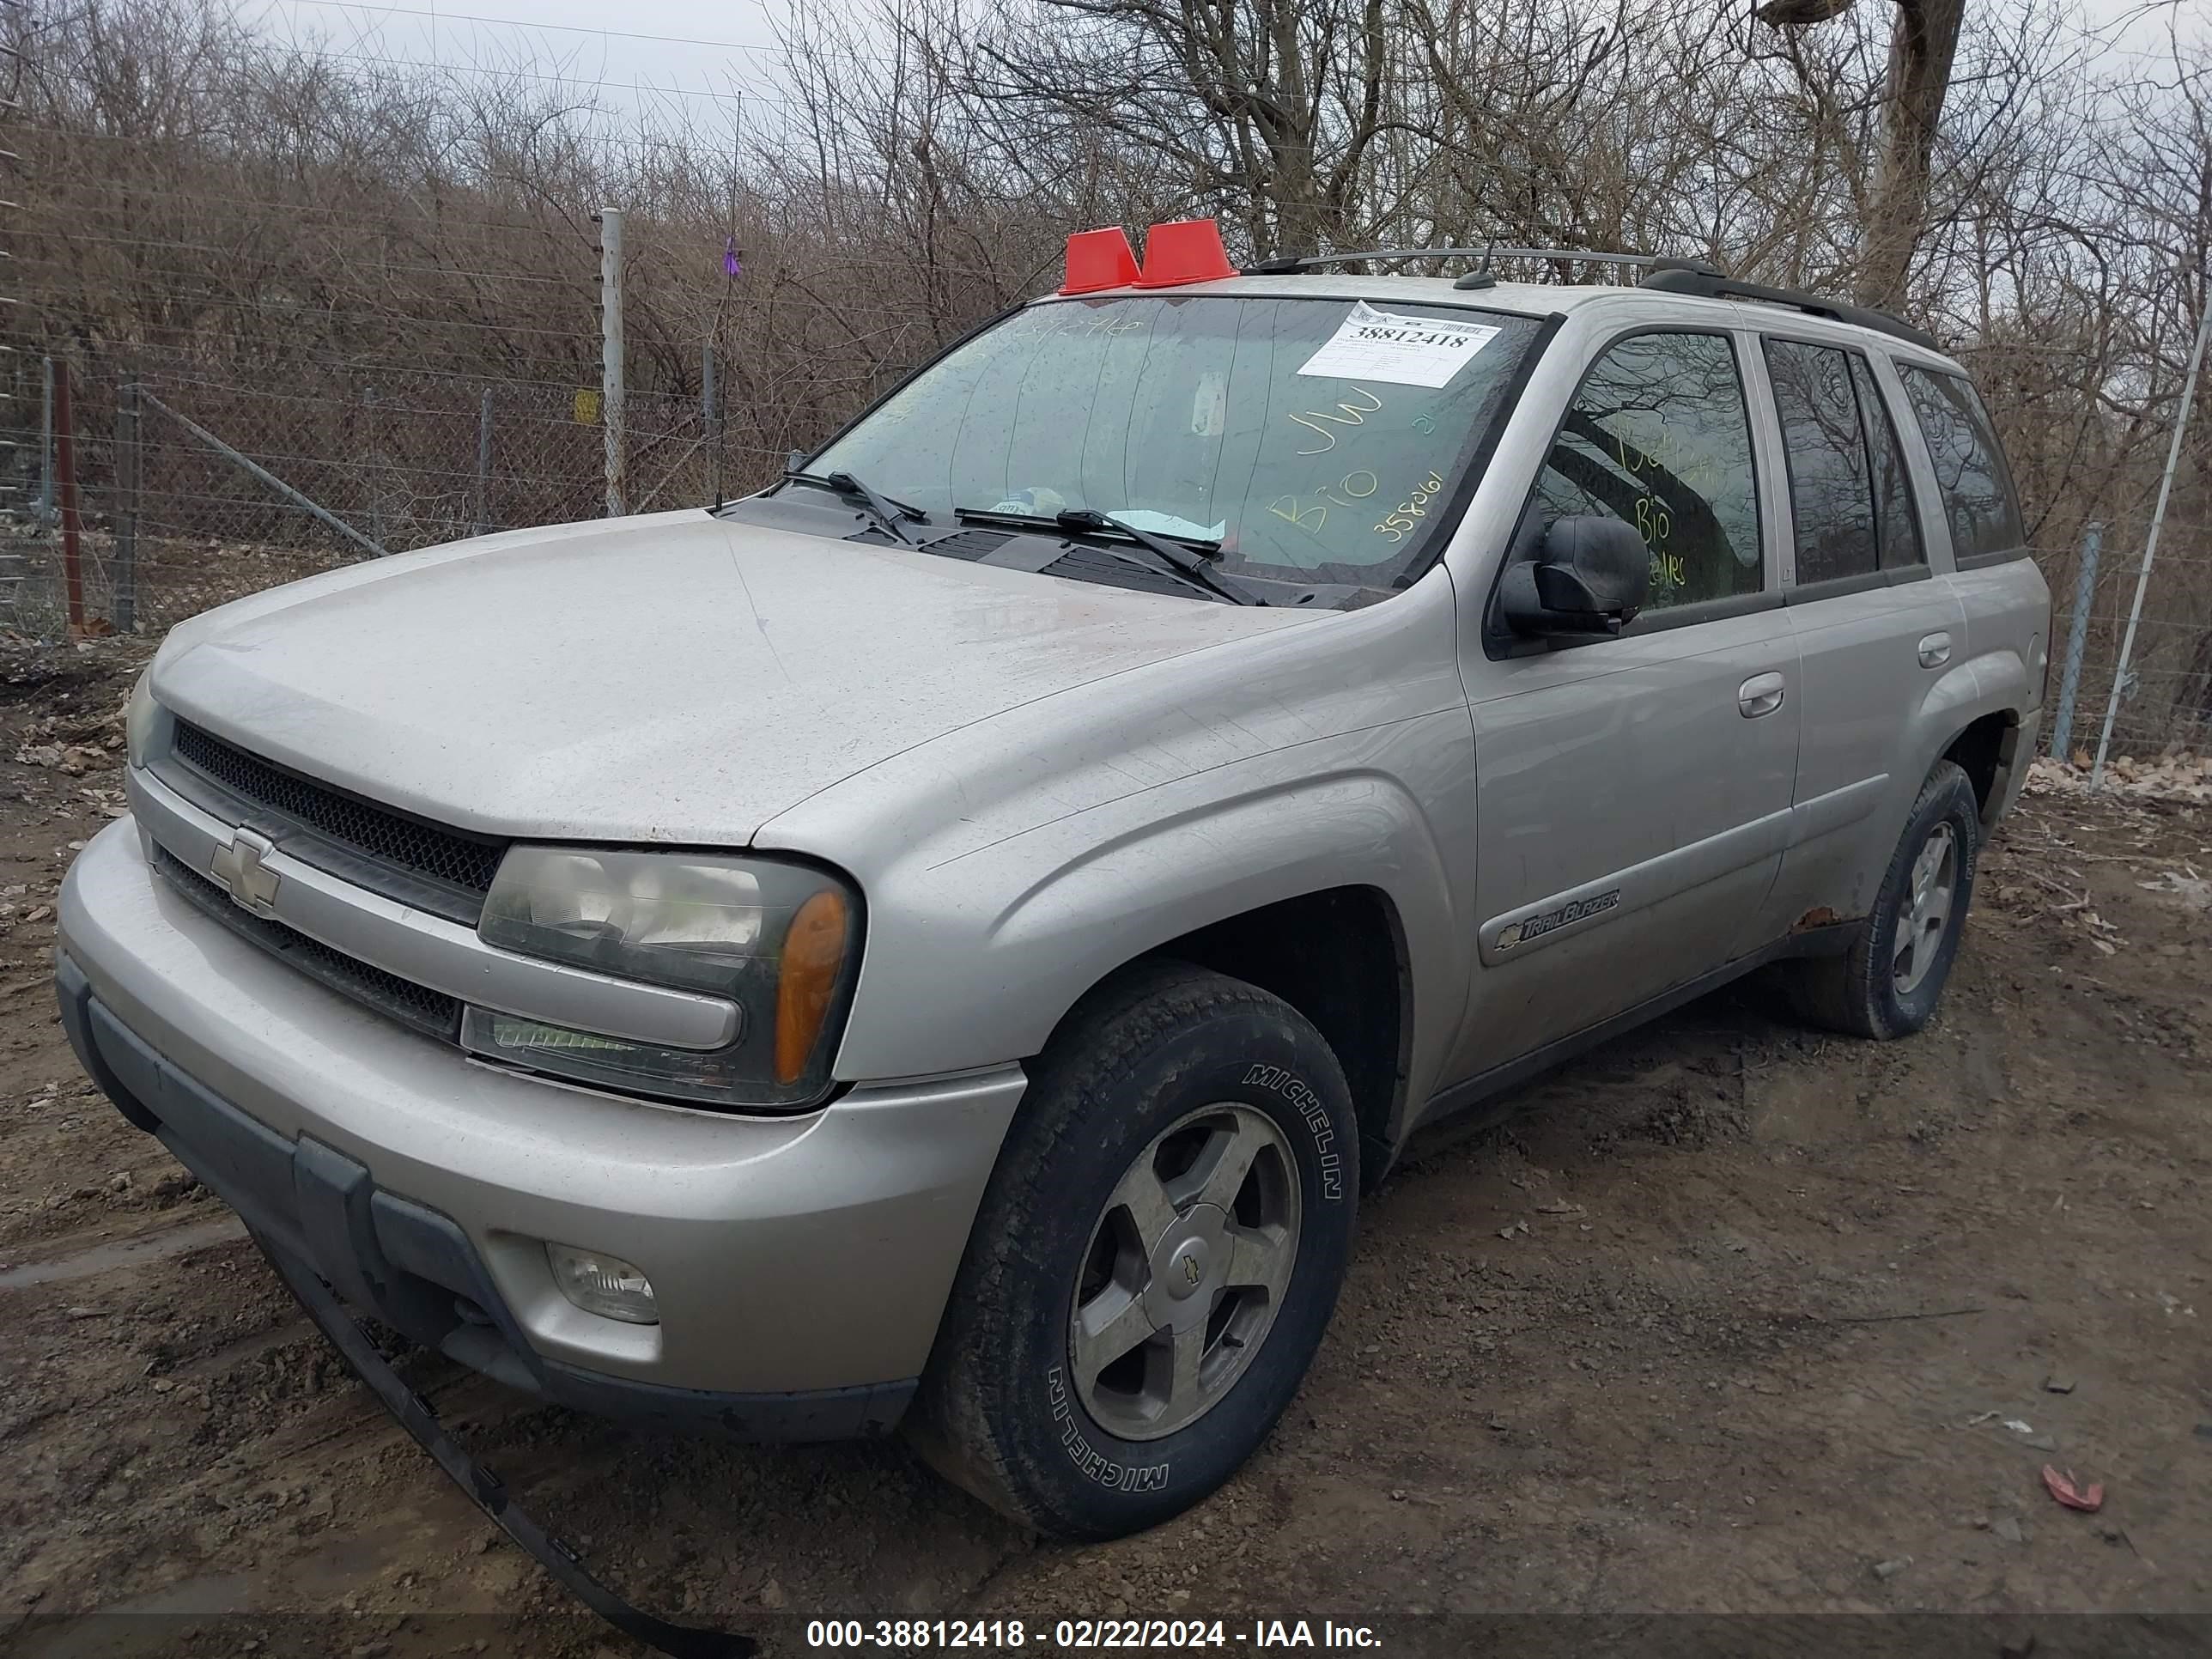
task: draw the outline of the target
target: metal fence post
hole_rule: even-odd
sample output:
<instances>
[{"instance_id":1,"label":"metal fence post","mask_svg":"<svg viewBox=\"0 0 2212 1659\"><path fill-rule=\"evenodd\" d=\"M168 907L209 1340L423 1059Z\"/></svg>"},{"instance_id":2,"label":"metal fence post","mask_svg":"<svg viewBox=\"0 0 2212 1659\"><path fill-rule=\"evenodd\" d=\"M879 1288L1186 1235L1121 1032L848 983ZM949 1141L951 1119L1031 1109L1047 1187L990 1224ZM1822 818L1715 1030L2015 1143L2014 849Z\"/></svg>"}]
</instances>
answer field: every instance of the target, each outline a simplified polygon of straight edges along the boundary
<instances>
[{"instance_id":1,"label":"metal fence post","mask_svg":"<svg viewBox=\"0 0 2212 1659\"><path fill-rule=\"evenodd\" d=\"M601 421L603 426L606 516L621 516L626 514L625 420L623 377L623 215L619 209L604 207L597 216L600 228L601 276L601 315L603 339Z\"/></svg>"},{"instance_id":2,"label":"metal fence post","mask_svg":"<svg viewBox=\"0 0 2212 1659\"><path fill-rule=\"evenodd\" d=\"M114 469L114 495L111 515L113 529L112 624L117 633L126 634L135 630L136 530L141 468L138 392L137 381L126 378L118 391Z\"/></svg>"},{"instance_id":3,"label":"metal fence post","mask_svg":"<svg viewBox=\"0 0 2212 1659\"><path fill-rule=\"evenodd\" d=\"M493 440L493 393L488 386L483 392L480 404L477 472L477 507L474 533L479 536L489 533L492 527L489 496Z\"/></svg>"},{"instance_id":4,"label":"metal fence post","mask_svg":"<svg viewBox=\"0 0 2212 1659\"><path fill-rule=\"evenodd\" d=\"M2128 669L2160 533L2193 405L2195 391L2209 337L2212 337L2212 295L2209 295L2191 351L2163 476L2151 520L2127 625L2124 632L2093 769L2090 786L2093 790L2100 788L2112 728L2127 678Z\"/></svg>"},{"instance_id":5,"label":"metal fence post","mask_svg":"<svg viewBox=\"0 0 2212 1659\"><path fill-rule=\"evenodd\" d=\"M2085 529L2051 749L2051 754L2063 763L2069 753L2071 730L2090 611L2093 607L2103 526L2093 521Z\"/></svg>"},{"instance_id":6,"label":"metal fence post","mask_svg":"<svg viewBox=\"0 0 2212 1659\"><path fill-rule=\"evenodd\" d=\"M714 352L711 339L702 344L702 433L708 450L708 482L713 504L719 508L723 501L721 437L719 423Z\"/></svg>"},{"instance_id":7,"label":"metal fence post","mask_svg":"<svg viewBox=\"0 0 2212 1659\"><path fill-rule=\"evenodd\" d=\"M381 548L386 543L382 517L382 481L377 471L377 389L372 386L363 388L362 395L364 410L367 442L364 447L368 498L369 539Z\"/></svg>"},{"instance_id":8,"label":"metal fence post","mask_svg":"<svg viewBox=\"0 0 2212 1659\"><path fill-rule=\"evenodd\" d=\"M68 622L72 635L82 633L85 620L80 539L81 533L69 368L66 359L56 366L55 429L59 508Z\"/></svg>"},{"instance_id":9,"label":"metal fence post","mask_svg":"<svg viewBox=\"0 0 2212 1659\"><path fill-rule=\"evenodd\" d=\"M55 505L54 494L54 412L55 373L52 357L42 357L42 398L40 462L40 483L37 507L37 520L42 526L51 527L54 521Z\"/></svg>"}]
</instances>

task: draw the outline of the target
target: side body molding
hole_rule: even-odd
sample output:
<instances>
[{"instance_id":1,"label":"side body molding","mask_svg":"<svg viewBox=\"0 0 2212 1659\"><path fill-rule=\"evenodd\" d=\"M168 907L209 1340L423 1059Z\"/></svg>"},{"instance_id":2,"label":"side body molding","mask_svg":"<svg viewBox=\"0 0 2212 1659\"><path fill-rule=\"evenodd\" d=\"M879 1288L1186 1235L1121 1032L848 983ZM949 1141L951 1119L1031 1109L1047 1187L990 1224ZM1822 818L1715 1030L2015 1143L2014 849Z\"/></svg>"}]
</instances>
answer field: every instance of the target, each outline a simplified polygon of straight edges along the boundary
<instances>
[{"instance_id":1,"label":"side body molding","mask_svg":"<svg viewBox=\"0 0 2212 1659\"><path fill-rule=\"evenodd\" d=\"M1686 893L1725 873L1862 821L1876 811L1887 790L1889 778L1885 775L1851 784L1562 892L1484 923L1479 937L1480 959L1486 967L1518 957L1571 934Z\"/></svg>"}]
</instances>

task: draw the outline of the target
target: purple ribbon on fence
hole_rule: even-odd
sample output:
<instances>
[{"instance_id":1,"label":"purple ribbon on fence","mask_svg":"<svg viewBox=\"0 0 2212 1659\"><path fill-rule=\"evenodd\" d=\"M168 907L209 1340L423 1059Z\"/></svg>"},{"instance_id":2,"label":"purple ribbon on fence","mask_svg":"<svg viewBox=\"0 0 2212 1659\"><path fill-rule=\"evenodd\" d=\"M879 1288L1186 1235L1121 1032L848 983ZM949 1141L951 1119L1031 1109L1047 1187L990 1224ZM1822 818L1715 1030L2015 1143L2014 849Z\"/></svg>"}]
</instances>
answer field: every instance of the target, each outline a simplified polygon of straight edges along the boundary
<instances>
[{"instance_id":1,"label":"purple ribbon on fence","mask_svg":"<svg viewBox=\"0 0 2212 1659\"><path fill-rule=\"evenodd\" d=\"M733 279L742 273L743 268L740 251L732 234L726 240L725 251L722 259L722 268L726 277Z\"/></svg>"}]
</instances>

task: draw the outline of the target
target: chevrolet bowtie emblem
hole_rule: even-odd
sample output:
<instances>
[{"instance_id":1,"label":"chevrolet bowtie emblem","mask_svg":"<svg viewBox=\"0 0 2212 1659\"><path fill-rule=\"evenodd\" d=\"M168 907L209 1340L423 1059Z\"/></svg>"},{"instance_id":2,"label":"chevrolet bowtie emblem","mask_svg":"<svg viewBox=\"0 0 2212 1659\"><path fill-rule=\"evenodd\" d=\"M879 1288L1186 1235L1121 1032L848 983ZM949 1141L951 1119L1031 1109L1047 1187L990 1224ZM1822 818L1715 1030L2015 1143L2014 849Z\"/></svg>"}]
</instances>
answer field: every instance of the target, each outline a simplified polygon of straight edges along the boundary
<instances>
[{"instance_id":1,"label":"chevrolet bowtie emblem","mask_svg":"<svg viewBox=\"0 0 2212 1659\"><path fill-rule=\"evenodd\" d=\"M260 915L270 915L282 878L266 868L264 860L275 850L271 841L244 828L234 830L230 844L216 850L210 861L210 874L214 880L226 887L234 901L249 911Z\"/></svg>"}]
</instances>

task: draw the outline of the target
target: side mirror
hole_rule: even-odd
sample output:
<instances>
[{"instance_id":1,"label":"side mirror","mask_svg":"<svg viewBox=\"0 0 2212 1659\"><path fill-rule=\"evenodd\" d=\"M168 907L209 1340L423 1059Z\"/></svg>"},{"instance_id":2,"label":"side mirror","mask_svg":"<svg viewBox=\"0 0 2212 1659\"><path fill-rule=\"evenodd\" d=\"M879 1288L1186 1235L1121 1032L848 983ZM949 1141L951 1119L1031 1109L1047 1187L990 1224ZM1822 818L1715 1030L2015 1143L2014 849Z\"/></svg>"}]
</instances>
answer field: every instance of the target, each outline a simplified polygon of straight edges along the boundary
<instances>
[{"instance_id":1,"label":"side mirror","mask_svg":"<svg viewBox=\"0 0 2212 1659\"><path fill-rule=\"evenodd\" d=\"M1638 614L1649 594L1650 555L1638 532L1622 520L1598 514L1556 519L1547 527L1537 557L1509 566L1501 581L1500 605L1504 619L1516 632L1530 635L1616 634Z\"/></svg>"}]
</instances>

